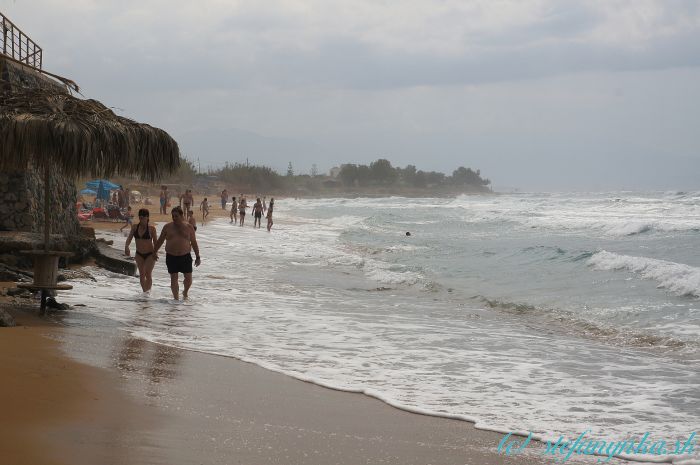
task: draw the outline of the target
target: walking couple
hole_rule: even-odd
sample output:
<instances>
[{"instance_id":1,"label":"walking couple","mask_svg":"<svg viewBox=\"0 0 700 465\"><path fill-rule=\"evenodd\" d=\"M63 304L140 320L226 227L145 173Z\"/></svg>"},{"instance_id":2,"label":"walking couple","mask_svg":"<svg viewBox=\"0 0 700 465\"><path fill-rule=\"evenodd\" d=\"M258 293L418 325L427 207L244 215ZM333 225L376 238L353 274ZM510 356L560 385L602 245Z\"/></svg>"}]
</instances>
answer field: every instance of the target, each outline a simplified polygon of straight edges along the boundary
<instances>
[{"instance_id":1,"label":"walking couple","mask_svg":"<svg viewBox=\"0 0 700 465\"><path fill-rule=\"evenodd\" d=\"M171 210L172 222L166 224L161 231L160 237L156 239L157 236L155 226L149 224L149 211L145 209L138 210L139 222L132 227L125 245L125 255L130 256L130 244L133 238L136 245L136 253L135 260L139 270L141 285L144 292L150 291L152 287L152 272L158 257L157 252L165 241L166 259L166 265L171 278L171 288L174 299L179 300L179 285L178 281L179 273L184 274L184 284L183 299L187 299L192 282L192 263L191 250L194 249L195 255L194 265L199 267L201 260L194 228L186 222L182 208L177 206Z\"/></svg>"}]
</instances>

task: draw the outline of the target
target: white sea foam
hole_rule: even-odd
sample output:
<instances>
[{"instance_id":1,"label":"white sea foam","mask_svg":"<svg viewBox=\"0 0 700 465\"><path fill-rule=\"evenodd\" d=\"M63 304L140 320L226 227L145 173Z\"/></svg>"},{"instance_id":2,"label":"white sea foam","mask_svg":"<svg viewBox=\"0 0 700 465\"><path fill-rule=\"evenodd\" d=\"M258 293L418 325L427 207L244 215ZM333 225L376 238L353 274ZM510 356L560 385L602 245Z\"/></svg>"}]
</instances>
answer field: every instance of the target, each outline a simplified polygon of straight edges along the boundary
<instances>
[{"instance_id":1,"label":"white sea foam","mask_svg":"<svg viewBox=\"0 0 700 465\"><path fill-rule=\"evenodd\" d=\"M596 269L601 270L625 270L633 272L646 279L651 279L657 281L660 287L667 289L681 296L700 296L700 268L693 267L683 264L643 257L620 255L602 250L589 258L588 263Z\"/></svg>"}]
</instances>

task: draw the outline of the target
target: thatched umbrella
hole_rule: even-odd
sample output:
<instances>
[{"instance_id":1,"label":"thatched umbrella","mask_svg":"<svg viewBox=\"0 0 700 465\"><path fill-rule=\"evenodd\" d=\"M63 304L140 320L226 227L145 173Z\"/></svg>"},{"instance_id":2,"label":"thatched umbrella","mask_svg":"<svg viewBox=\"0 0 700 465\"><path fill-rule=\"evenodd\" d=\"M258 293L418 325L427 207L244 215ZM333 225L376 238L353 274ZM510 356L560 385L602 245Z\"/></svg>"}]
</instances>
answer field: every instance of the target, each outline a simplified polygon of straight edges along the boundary
<instances>
[{"instance_id":1,"label":"thatched umbrella","mask_svg":"<svg viewBox=\"0 0 700 465\"><path fill-rule=\"evenodd\" d=\"M149 182L157 180L161 175L175 171L179 167L180 159L178 145L165 131L115 115L111 110L95 100L84 100L53 89L21 88L14 85L0 92L0 169L25 169L31 164L44 173L46 193L45 198L45 246L48 251L50 230L49 211L49 188L50 172L55 171L74 178L84 176L107 177L115 174L128 176L135 175Z\"/></svg>"}]
</instances>

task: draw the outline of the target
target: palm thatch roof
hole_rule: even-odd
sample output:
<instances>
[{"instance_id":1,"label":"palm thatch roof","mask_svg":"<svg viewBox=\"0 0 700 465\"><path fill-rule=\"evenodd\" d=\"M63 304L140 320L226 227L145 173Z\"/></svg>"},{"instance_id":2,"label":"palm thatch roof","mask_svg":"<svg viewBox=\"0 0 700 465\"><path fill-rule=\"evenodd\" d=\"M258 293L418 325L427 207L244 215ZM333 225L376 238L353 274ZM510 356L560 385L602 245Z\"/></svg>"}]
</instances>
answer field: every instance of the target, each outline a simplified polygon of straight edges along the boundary
<instances>
[{"instance_id":1,"label":"palm thatch roof","mask_svg":"<svg viewBox=\"0 0 700 465\"><path fill-rule=\"evenodd\" d=\"M118 116L98 101L89 99L84 100L53 89L31 88L13 86L0 91L0 169L25 169L30 162L40 169L49 166L52 172L57 170L70 177L90 176L97 177L108 177L113 175L136 176L151 183L165 174L173 172L179 167L180 155L177 143L163 130Z\"/></svg>"}]
</instances>

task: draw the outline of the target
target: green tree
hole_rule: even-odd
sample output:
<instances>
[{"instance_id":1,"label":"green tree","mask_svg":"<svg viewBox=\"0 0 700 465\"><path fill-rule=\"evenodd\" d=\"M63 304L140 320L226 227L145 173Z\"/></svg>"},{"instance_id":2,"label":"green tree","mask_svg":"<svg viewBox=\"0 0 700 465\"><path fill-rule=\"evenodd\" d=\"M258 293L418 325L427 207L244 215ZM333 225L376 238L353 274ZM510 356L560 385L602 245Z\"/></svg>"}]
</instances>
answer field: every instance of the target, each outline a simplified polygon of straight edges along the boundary
<instances>
[{"instance_id":1,"label":"green tree","mask_svg":"<svg viewBox=\"0 0 700 465\"><path fill-rule=\"evenodd\" d=\"M365 165L359 165L357 169L357 181L360 186L367 186L371 183L372 179L372 174L369 166Z\"/></svg>"},{"instance_id":2,"label":"green tree","mask_svg":"<svg viewBox=\"0 0 700 465\"><path fill-rule=\"evenodd\" d=\"M384 159L378 159L370 164L371 177L373 181L380 185L389 185L393 184L397 177L396 171L388 160Z\"/></svg>"},{"instance_id":3,"label":"green tree","mask_svg":"<svg viewBox=\"0 0 700 465\"><path fill-rule=\"evenodd\" d=\"M341 181L344 185L349 187L354 186L358 178L358 166L354 164L343 164L338 175Z\"/></svg>"}]
</instances>

